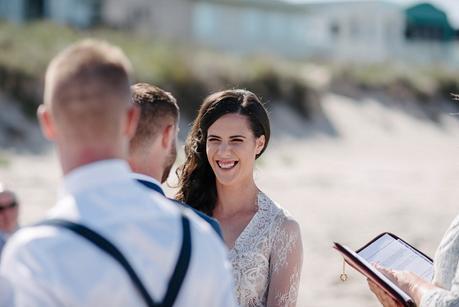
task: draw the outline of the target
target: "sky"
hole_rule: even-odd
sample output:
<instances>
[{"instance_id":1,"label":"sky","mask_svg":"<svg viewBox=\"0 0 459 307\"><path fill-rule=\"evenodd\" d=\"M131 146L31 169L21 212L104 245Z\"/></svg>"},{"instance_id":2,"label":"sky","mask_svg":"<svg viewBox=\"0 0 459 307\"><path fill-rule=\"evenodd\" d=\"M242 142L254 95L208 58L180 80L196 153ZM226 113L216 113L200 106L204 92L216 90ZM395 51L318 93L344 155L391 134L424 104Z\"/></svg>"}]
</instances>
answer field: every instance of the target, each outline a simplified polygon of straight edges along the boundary
<instances>
[{"instance_id":1,"label":"sky","mask_svg":"<svg viewBox=\"0 0 459 307\"><path fill-rule=\"evenodd\" d=\"M422 2L429 2L437 6L445 11L448 15L450 22L454 27L459 28L459 0L386 0L388 1L398 3L402 5L410 5ZM345 0L288 0L286 1L298 3L318 2L322 2L333 1L333 2L340 1L347 1Z\"/></svg>"}]
</instances>

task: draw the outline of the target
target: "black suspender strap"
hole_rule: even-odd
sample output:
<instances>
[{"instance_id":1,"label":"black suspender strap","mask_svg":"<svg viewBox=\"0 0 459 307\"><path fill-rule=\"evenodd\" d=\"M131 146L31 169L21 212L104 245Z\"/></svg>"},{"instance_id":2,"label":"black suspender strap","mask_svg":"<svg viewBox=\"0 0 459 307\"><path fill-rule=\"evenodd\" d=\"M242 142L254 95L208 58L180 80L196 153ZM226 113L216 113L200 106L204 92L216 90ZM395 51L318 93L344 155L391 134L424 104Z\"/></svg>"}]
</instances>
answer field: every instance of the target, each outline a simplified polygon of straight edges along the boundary
<instances>
[{"instance_id":1,"label":"black suspender strap","mask_svg":"<svg viewBox=\"0 0 459 307\"><path fill-rule=\"evenodd\" d=\"M182 213L182 220L183 239L179 257L173 273L169 281L165 297L162 303L155 303L149 294L147 290L134 270L122 253L112 243L96 232L83 225L66 220L60 219L48 219L36 225L42 225L53 226L67 229L86 239L114 258L125 270L137 290L145 302L148 307L172 307L175 301L184 280L190 262L191 252L191 237L190 224L188 218Z\"/></svg>"},{"instance_id":2,"label":"black suspender strap","mask_svg":"<svg viewBox=\"0 0 459 307\"><path fill-rule=\"evenodd\" d=\"M153 300L144 286L140 279L124 256L112 243L94 231L83 225L75 223L70 221L58 219L50 219L39 224L58 227L67 229L86 239L111 256L122 266L129 276L131 280L148 307L154 307L158 306Z\"/></svg>"},{"instance_id":3,"label":"black suspender strap","mask_svg":"<svg viewBox=\"0 0 459 307\"><path fill-rule=\"evenodd\" d=\"M182 226L184 230L183 235L183 239L181 248L178 260L176 266L172 275L169 281L168 288L165 296L163 300L162 306L173 306L180 289L183 282L190 262L191 254L191 240L190 223L188 219L182 214Z\"/></svg>"}]
</instances>

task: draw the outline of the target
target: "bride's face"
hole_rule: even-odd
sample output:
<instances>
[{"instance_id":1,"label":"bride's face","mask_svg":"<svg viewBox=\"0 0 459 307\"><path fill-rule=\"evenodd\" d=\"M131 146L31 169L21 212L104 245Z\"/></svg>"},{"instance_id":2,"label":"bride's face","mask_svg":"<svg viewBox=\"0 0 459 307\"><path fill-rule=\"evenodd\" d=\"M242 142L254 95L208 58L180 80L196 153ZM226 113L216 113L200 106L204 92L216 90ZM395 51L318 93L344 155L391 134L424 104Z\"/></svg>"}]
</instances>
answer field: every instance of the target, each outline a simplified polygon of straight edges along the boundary
<instances>
[{"instance_id":1,"label":"bride's face","mask_svg":"<svg viewBox=\"0 0 459 307\"><path fill-rule=\"evenodd\" d=\"M234 185L245 181L253 176L254 163L256 155L260 153L264 146L265 140L264 136L256 138L251 129L248 117L239 114L231 113L221 117L210 126L207 132L206 149L207 157L218 182L223 185Z\"/></svg>"}]
</instances>

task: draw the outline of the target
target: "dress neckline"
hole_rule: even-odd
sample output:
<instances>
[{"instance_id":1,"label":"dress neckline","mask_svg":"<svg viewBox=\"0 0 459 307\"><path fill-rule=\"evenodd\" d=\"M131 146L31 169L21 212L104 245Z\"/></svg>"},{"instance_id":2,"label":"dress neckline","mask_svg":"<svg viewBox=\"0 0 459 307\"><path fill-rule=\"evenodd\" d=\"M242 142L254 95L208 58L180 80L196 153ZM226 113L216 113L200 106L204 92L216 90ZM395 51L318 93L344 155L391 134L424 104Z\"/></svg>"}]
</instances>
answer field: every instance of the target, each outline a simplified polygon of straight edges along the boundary
<instances>
[{"instance_id":1,"label":"dress neckline","mask_svg":"<svg viewBox=\"0 0 459 307\"><path fill-rule=\"evenodd\" d=\"M235 251L237 247L241 244L243 244L239 242L243 242L247 240L245 239L250 235L250 231L256 223L260 216L261 212L264 208L263 206L264 202L260 201L263 194L261 191L258 191L257 196L257 210L249 222L244 228L237 238L234 242L233 246L229 249L230 252Z\"/></svg>"}]
</instances>

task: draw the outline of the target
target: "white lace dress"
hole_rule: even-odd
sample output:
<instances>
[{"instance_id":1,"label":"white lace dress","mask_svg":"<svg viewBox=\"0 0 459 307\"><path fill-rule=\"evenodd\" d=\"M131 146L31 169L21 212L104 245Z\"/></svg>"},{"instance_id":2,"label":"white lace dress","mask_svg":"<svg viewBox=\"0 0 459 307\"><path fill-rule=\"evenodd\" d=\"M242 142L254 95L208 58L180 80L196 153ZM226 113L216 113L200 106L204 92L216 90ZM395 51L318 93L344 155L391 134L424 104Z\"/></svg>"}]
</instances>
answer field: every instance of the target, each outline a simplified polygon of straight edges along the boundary
<instances>
[{"instance_id":1,"label":"white lace dress","mask_svg":"<svg viewBox=\"0 0 459 307\"><path fill-rule=\"evenodd\" d=\"M239 305L243 307L248 306L252 307L259 306L296 306L301 270L303 253L299 224L291 218L287 212L276 204L263 193L259 191L258 198L258 210L252 219L237 239L229 254L232 264L236 290L236 295Z\"/></svg>"}]
</instances>

